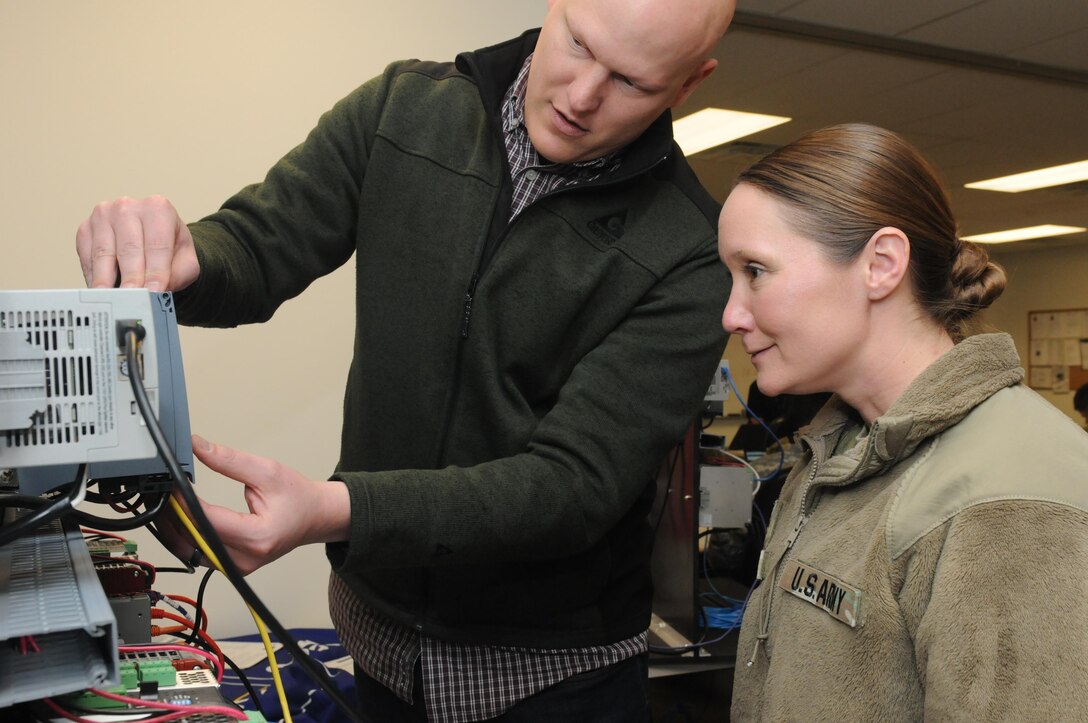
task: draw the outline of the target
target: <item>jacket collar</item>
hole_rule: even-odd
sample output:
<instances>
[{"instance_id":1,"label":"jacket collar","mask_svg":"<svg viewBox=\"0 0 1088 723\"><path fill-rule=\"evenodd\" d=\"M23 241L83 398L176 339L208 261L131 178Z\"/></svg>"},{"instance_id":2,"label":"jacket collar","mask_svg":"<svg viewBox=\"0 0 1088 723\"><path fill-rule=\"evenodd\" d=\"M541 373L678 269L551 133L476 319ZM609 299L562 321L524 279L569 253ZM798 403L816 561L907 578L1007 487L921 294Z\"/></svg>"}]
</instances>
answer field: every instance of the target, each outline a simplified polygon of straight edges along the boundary
<instances>
[{"instance_id":1,"label":"jacket collar","mask_svg":"<svg viewBox=\"0 0 1088 723\"><path fill-rule=\"evenodd\" d=\"M534 51L540 30L532 29L516 38L478 50L459 54L455 60L456 69L476 83L488 114L494 121L497 132L501 133L501 110L502 100L507 89L514 81L526 58ZM671 110L666 109L643 134L629 145L623 155L623 160L616 172L624 177L640 173L653 167L673 154L680 152L673 142Z\"/></svg>"},{"instance_id":2,"label":"jacket collar","mask_svg":"<svg viewBox=\"0 0 1088 723\"><path fill-rule=\"evenodd\" d=\"M803 434L802 439L823 467L819 479L825 484L846 484L881 472L912 454L922 442L957 424L973 409L1000 390L1021 382L1024 374L1014 343L1007 333L974 335L958 343L921 373L882 416L877 418L866 434L858 414L836 395L826 404ZM835 453L844 438L860 430L857 441L839 453Z\"/></svg>"}]
</instances>

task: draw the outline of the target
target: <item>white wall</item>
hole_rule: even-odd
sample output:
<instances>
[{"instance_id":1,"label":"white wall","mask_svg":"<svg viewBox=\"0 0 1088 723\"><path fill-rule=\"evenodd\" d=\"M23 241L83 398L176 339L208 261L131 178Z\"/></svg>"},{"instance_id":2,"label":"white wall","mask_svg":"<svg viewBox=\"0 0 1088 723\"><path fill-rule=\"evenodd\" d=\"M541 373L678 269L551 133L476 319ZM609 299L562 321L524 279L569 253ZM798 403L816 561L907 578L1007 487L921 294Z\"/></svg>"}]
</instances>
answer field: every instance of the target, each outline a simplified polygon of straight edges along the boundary
<instances>
[{"instance_id":1,"label":"white wall","mask_svg":"<svg viewBox=\"0 0 1088 723\"><path fill-rule=\"evenodd\" d=\"M94 2L1 0L0 5L0 245L0 289L83 287L74 247L75 228L98 201L120 195L166 194L184 218L192 220L210 212L239 187L261 179L269 166L304 137L325 109L395 59L410 57L446 60L458 52L504 40L542 22L545 1L477 0L459 4L445 0L335 0L278 2L190 0L184 3L102 0ZM343 386L353 331L352 280L350 263L281 309L269 324L234 330L181 330L193 430L212 440L258 454L273 456L317 479L327 478L337 460ZM327 565L319 545L293 553L251 576L250 582L281 622L288 626L327 626ZM219 578L210 586L211 633L221 636L253 632L252 622L236 594ZM198 492L210 501L243 509L240 486L201 467L197 472ZM182 574L160 577L159 590L194 596L197 582ZM171 561L149 535L136 534L146 559L164 565Z\"/></svg>"}]
</instances>

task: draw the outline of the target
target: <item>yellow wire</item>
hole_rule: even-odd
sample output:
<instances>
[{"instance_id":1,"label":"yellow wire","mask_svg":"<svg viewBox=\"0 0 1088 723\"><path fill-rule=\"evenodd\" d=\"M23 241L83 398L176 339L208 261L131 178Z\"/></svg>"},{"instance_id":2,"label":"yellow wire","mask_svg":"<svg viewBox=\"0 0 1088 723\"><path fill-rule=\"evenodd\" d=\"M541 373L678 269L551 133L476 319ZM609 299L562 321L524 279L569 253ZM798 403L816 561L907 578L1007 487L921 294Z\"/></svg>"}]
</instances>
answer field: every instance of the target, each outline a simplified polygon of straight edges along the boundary
<instances>
[{"instance_id":1,"label":"yellow wire","mask_svg":"<svg viewBox=\"0 0 1088 723\"><path fill-rule=\"evenodd\" d=\"M267 630L263 622L252 606L247 604L250 613L254 620L259 632L266 652L278 697L283 713L284 723L293 723L286 697L285 691ZM204 555L218 571L225 574L224 568L217 557L197 530L194 524L174 497L170 496L170 503L175 513L186 528Z\"/></svg>"}]
</instances>

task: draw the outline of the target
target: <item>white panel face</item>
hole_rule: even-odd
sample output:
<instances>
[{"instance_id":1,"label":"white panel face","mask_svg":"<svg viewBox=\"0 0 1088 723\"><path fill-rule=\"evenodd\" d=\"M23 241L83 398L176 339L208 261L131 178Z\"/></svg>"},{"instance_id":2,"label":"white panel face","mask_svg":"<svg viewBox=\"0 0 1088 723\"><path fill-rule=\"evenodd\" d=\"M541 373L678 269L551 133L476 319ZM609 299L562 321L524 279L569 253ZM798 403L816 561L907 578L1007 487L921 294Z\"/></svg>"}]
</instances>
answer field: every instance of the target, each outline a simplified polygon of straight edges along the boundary
<instances>
[{"instance_id":1,"label":"white panel face","mask_svg":"<svg viewBox=\"0 0 1088 723\"><path fill-rule=\"evenodd\" d=\"M119 344L116 329L118 320L136 320L148 330L138 352L147 394L157 415L158 366L152 325L154 321L148 291L136 289L0 291L0 467L7 468L149 458L157 453L135 402L123 349Z\"/></svg>"},{"instance_id":2,"label":"white panel face","mask_svg":"<svg viewBox=\"0 0 1088 723\"><path fill-rule=\"evenodd\" d=\"M701 465L700 470L699 527L730 528L744 528L751 520L753 480L751 473L746 469L741 467Z\"/></svg>"}]
</instances>

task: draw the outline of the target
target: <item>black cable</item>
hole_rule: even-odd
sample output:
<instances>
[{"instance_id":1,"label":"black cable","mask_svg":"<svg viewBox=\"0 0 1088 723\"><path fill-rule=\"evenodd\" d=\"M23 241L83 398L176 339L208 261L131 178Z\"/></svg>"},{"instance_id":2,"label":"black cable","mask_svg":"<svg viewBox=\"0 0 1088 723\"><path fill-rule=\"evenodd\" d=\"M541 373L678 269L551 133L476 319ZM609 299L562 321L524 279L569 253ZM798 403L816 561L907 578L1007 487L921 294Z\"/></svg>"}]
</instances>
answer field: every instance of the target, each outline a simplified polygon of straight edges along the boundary
<instances>
[{"instance_id":1,"label":"black cable","mask_svg":"<svg viewBox=\"0 0 1088 723\"><path fill-rule=\"evenodd\" d=\"M711 402L706 402L701 413L702 420L701 421L700 431L708 429L715 421L718 415L714 414L711 408Z\"/></svg>"},{"instance_id":2,"label":"black cable","mask_svg":"<svg viewBox=\"0 0 1088 723\"><path fill-rule=\"evenodd\" d=\"M86 464L80 464L77 473L77 480L72 484L68 494L57 499L47 506L43 506L32 513L19 518L13 522L0 528L0 547L1 547L30 532L49 523L75 509L73 505L85 495L87 483L87 474L88 468Z\"/></svg>"},{"instance_id":3,"label":"black cable","mask_svg":"<svg viewBox=\"0 0 1088 723\"><path fill-rule=\"evenodd\" d=\"M268 717L262 705L258 694L252 684L239 666L228 656L220 651L224 662L239 679L239 680L249 695L258 711L263 717L268 718ZM198 647L206 651L215 656L216 652L210 648L206 641L201 640L200 644L191 647ZM180 633L171 633L169 634L179 638L185 638L184 634Z\"/></svg>"},{"instance_id":4,"label":"black cable","mask_svg":"<svg viewBox=\"0 0 1088 723\"><path fill-rule=\"evenodd\" d=\"M198 648L207 652L213 657L223 656L223 663L238 676L238 681L245 687L250 698L254 699L254 703L259 713L268 719L268 716L261 707L261 702L257 695L257 691L246 676L234 661L221 650L215 650L208 644L208 640L204 639L198 635L195 643L190 643L185 633L165 633L174 637L183 639L190 648Z\"/></svg>"},{"instance_id":5,"label":"black cable","mask_svg":"<svg viewBox=\"0 0 1088 723\"><path fill-rule=\"evenodd\" d=\"M144 718L122 720L133 720L133 723L140 723L151 718L168 716L170 711L157 708L142 707L134 706L114 709L108 708L98 708L80 705L70 700L64 700L63 709L71 713L99 716L108 716L120 718L124 716L143 715ZM49 720L55 721L58 715L54 713ZM55 698L54 703L60 704Z\"/></svg>"},{"instance_id":6,"label":"black cable","mask_svg":"<svg viewBox=\"0 0 1088 723\"><path fill-rule=\"evenodd\" d=\"M137 328L127 328L124 333L126 358L130 372L129 379L139 408L158 451L175 481L175 489L185 501L197 527L216 556L228 579L248 605L253 608L257 615L275 634L281 643L318 685L324 690L347 717L356 723L363 723L362 719L352 708L322 668L300 648L298 644L249 586L205 514L196 495L187 480L153 412L138 371L139 367L137 355Z\"/></svg>"},{"instance_id":7,"label":"black cable","mask_svg":"<svg viewBox=\"0 0 1088 723\"><path fill-rule=\"evenodd\" d=\"M146 528L164 548L172 554L171 546L161 533L156 522L151 522L146 525ZM187 560L182 560L178 559L186 567L182 568L165 568L164 571L175 572L183 572L192 574L196 572L196 568Z\"/></svg>"},{"instance_id":8,"label":"black cable","mask_svg":"<svg viewBox=\"0 0 1088 723\"><path fill-rule=\"evenodd\" d=\"M119 492L94 492L88 491L87 496L88 501L98 504L109 504L115 501L126 501L137 494L137 490L124 490ZM91 484L98 484L104 480L91 480Z\"/></svg>"},{"instance_id":9,"label":"black cable","mask_svg":"<svg viewBox=\"0 0 1088 723\"><path fill-rule=\"evenodd\" d=\"M263 717L268 718L267 714L263 708L259 696L246 675L243 673L241 668L224 653L223 658L226 664L239 679L249 695L254 705ZM275 661L270 661L271 665L275 665Z\"/></svg>"},{"instance_id":10,"label":"black cable","mask_svg":"<svg viewBox=\"0 0 1088 723\"><path fill-rule=\"evenodd\" d=\"M157 517L165 506L168 495L164 493L158 493L154 503L150 505L141 498L141 503L145 505L146 509L130 518L106 518L97 516L81 511L75 511L73 516L81 525L98 528L110 532L128 531L142 527Z\"/></svg>"},{"instance_id":11,"label":"black cable","mask_svg":"<svg viewBox=\"0 0 1088 723\"><path fill-rule=\"evenodd\" d=\"M656 537L657 532L662 522L672 490L673 484L673 476L677 462L682 453L681 447L677 446L674 450L667 474L666 488L658 515L653 527L654 535Z\"/></svg>"},{"instance_id":12,"label":"black cable","mask_svg":"<svg viewBox=\"0 0 1088 723\"><path fill-rule=\"evenodd\" d=\"M733 629L731 628L721 635L713 639L707 640L705 632L698 641L686 645L674 647L663 647L648 645L648 651L656 654L667 655L682 655L690 652L697 653L704 648L722 641L732 633ZM705 615L700 605L699 611L699 615L703 620L703 630L708 630Z\"/></svg>"},{"instance_id":13,"label":"black cable","mask_svg":"<svg viewBox=\"0 0 1088 723\"><path fill-rule=\"evenodd\" d=\"M51 723L57 718L57 714L40 701L32 701L20 704L13 709L20 717L15 718L14 723ZM5 709L4 713L9 713Z\"/></svg>"},{"instance_id":14,"label":"black cable","mask_svg":"<svg viewBox=\"0 0 1088 723\"><path fill-rule=\"evenodd\" d=\"M27 509L37 509L50 504L53 500L39 496L18 494L5 494L0 496L0 507L15 507Z\"/></svg>"},{"instance_id":15,"label":"black cable","mask_svg":"<svg viewBox=\"0 0 1088 723\"><path fill-rule=\"evenodd\" d=\"M205 593L209 580L216 570L210 567L204 574L198 589L198 593L195 600L194 623L194 627L186 641L190 644L194 644L199 636L197 631L200 629L204 615L203 608L203 601Z\"/></svg>"}]
</instances>

